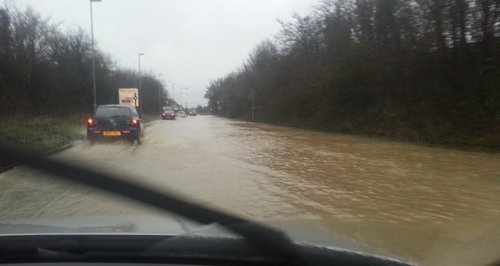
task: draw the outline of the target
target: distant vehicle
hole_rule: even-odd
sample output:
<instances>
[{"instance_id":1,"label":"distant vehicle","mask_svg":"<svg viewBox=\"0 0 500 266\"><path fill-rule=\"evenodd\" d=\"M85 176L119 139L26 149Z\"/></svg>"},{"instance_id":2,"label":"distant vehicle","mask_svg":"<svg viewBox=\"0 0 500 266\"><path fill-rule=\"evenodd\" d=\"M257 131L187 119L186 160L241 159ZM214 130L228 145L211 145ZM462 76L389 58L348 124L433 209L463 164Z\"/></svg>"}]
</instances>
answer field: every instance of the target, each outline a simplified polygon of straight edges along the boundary
<instances>
[{"instance_id":1,"label":"distant vehicle","mask_svg":"<svg viewBox=\"0 0 500 266\"><path fill-rule=\"evenodd\" d=\"M188 117L187 116L185 112L186 111L178 111L177 114L177 116L184 118Z\"/></svg>"},{"instance_id":2,"label":"distant vehicle","mask_svg":"<svg viewBox=\"0 0 500 266\"><path fill-rule=\"evenodd\" d=\"M87 138L91 144L99 140L125 139L131 142L137 141L137 143L141 143L141 138L143 135L143 124L135 108L127 105L102 105L97 108L95 115L87 119Z\"/></svg>"},{"instance_id":3,"label":"distant vehicle","mask_svg":"<svg viewBox=\"0 0 500 266\"><path fill-rule=\"evenodd\" d=\"M192 110L192 111L189 112L189 115L192 116L196 116L197 114L197 112Z\"/></svg>"},{"instance_id":4,"label":"distant vehicle","mask_svg":"<svg viewBox=\"0 0 500 266\"><path fill-rule=\"evenodd\" d=\"M161 113L163 121L164 120L174 120L176 119L176 115L174 111L172 110L166 110Z\"/></svg>"}]
</instances>

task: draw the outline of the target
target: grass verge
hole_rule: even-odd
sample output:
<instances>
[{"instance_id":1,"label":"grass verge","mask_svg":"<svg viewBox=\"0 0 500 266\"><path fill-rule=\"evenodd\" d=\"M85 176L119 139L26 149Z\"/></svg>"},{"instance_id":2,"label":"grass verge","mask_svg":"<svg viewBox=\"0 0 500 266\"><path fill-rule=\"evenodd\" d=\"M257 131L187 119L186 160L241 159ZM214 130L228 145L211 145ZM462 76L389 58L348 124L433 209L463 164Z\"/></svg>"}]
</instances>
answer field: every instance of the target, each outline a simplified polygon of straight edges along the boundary
<instances>
[{"instance_id":1,"label":"grass verge","mask_svg":"<svg viewBox=\"0 0 500 266\"><path fill-rule=\"evenodd\" d=\"M78 119L63 119L44 117L38 117L34 118L6 118L0 119L0 143L5 143L17 147L30 150L37 153L46 153L64 146L75 140L83 137L81 133L82 127L82 122ZM7 159L0 156L0 172L10 164Z\"/></svg>"}]
</instances>

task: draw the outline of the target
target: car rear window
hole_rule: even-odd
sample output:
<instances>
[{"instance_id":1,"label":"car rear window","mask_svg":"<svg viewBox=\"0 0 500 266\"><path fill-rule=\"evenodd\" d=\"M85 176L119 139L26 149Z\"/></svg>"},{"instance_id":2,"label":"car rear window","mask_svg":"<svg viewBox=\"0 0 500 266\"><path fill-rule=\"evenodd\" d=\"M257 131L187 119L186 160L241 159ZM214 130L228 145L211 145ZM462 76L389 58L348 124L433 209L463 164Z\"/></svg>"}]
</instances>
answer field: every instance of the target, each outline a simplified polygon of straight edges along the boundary
<instances>
[{"instance_id":1,"label":"car rear window","mask_svg":"<svg viewBox=\"0 0 500 266\"><path fill-rule=\"evenodd\" d=\"M131 112L130 109L122 107L106 107L102 108L101 106L96 112L96 116L101 117L107 117L126 116L131 116Z\"/></svg>"}]
</instances>

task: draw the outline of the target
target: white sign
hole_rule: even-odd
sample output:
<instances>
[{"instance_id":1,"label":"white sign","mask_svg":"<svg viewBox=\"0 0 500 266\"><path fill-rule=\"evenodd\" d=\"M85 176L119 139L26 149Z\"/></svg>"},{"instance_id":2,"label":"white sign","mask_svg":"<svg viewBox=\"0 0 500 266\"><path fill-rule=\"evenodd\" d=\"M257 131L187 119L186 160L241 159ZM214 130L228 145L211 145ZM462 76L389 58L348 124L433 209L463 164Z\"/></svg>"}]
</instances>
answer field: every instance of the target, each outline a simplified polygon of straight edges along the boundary
<instances>
[{"instance_id":1,"label":"white sign","mask_svg":"<svg viewBox=\"0 0 500 266\"><path fill-rule=\"evenodd\" d=\"M119 88L118 90L119 104L123 104L128 105L135 107L139 107L139 92L137 88Z\"/></svg>"}]
</instances>

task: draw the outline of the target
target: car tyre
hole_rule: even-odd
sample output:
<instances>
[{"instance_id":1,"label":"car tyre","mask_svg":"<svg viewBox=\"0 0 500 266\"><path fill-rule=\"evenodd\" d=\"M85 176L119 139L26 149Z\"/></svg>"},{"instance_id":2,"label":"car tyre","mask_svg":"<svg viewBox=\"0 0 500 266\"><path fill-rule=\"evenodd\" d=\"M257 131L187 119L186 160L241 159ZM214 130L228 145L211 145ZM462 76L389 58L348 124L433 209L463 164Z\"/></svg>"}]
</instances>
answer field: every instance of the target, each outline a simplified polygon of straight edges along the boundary
<instances>
[{"instance_id":1,"label":"car tyre","mask_svg":"<svg viewBox=\"0 0 500 266\"><path fill-rule=\"evenodd\" d=\"M135 145L134 144L137 138L127 138L125 141L131 145Z\"/></svg>"},{"instance_id":2,"label":"car tyre","mask_svg":"<svg viewBox=\"0 0 500 266\"><path fill-rule=\"evenodd\" d=\"M142 144L142 141L143 135L142 131L140 131L135 138L134 137L131 141L132 145L134 142L134 140L137 144L138 145Z\"/></svg>"}]
</instances>

